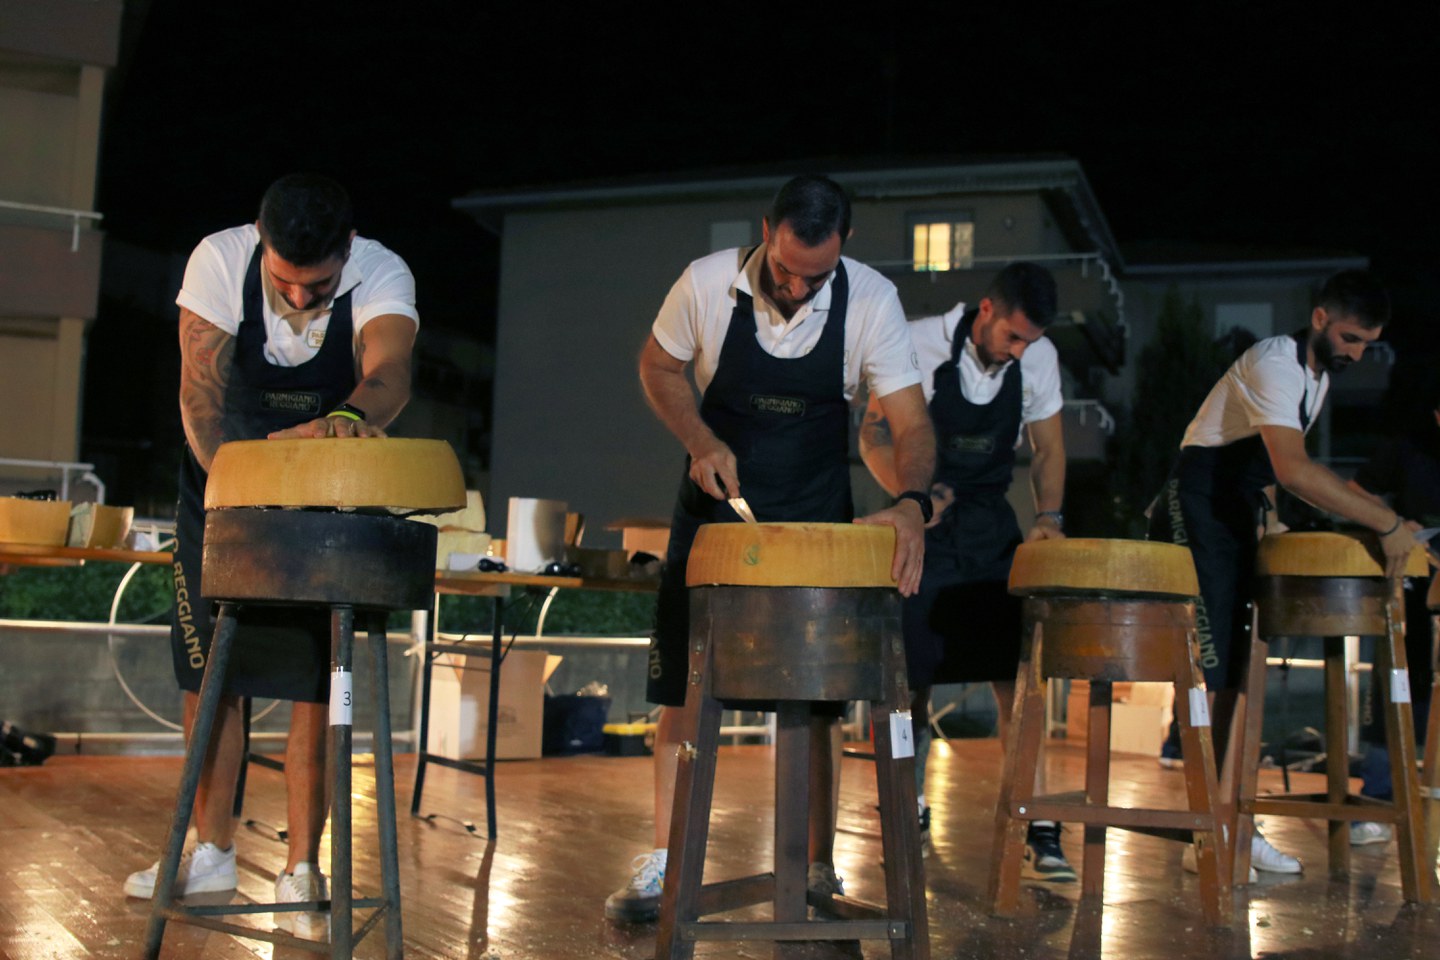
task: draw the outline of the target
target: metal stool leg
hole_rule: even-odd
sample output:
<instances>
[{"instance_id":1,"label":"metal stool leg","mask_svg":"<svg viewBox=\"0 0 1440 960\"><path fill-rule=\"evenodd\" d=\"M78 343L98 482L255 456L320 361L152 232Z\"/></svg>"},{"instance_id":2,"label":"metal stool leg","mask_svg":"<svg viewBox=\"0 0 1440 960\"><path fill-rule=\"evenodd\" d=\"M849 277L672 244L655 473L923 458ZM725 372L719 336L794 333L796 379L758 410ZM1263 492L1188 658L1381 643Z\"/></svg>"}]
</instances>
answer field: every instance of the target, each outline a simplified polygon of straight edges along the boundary
<instances>
[{"instance_id":1,"label":"metal stool leg","mask_svg":"<svg viewBox=\"0 0 1440 960\"><path fill-rule=\"evenodd\" d=\"M376 709L374 749L377 807L384 901L387 953L388 960L398 960L403 954L401 895L398 867L398 846L391 731L390 702L388 691L388 655L384 613L373 613L370 619L369 632Z\"/></svg>"},{"instance_id":2,"label":"metal stool leg","mask_svg":"<svg viewBox=\"0 0 1440 960\"><path fill-rule=\"evenodd\" d=\"M808 828L810 805L809 773L810 749L810 703L802 701L787 701L776 704L777 725L774 833L774 919L776 923L795 923L805 921L807 908ZM774 954L777 959L794 955L804 945L776 944Z\"/></svg>"},{"instance_id":3,"label":"metal stool leg","mask_svg":"<svg viewBox=\"0 0 1440 960\"><path fill-rule=\"evenodd\" d=\"M352 882L352 842L351 777L353 691L350 686L352 661L354 609L346 604L332 607L332 654L334 671L332 675L330 716L333 787L331 818L331 957L335 960L348 960L353 953Z\"/></svg>"},{"instance_id":4,"label":"metal stool leg","mask_svg":"<svg viewBox=\"0 0 1440 960\"><path fill-rule=\"evenodd\" d=\"M214 720L223 690L236 624L233 604L221 603L200 690L198 709L193 723L176 804L154 894L146 938L145 957L154 960L159 954L167 921L174 902L174 888L202 768L208 751Z\"/></svg>"}]
</instances>

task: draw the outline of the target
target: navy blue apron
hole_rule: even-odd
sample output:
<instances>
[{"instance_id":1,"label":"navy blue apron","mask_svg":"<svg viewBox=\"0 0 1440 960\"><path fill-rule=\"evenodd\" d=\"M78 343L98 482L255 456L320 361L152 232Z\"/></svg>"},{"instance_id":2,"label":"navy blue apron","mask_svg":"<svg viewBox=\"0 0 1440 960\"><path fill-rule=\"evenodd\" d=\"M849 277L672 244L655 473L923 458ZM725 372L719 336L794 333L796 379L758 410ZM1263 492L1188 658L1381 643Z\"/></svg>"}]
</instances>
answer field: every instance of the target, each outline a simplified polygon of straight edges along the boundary
<instances>
[{"instance_id":1,"label":"navy blue apron","mask_svg":"<svg viewBox=\"0 0 1440 960\"><path fill-rule=\"evenodd\" d=\"M954 334L951 356L933 372L934 388L929 408L937 439L937 480L955 490L955 499L936 525L926 531L925 562L919 594L904 601L904 633L912 688L939 683L1014 680L1018 665L1021 627L1019 601L1005 589L1015 549L1023 540L1015 514L1006 497L1013 475L1016 442L1022 422L1023 386L1021 364L1012 360L1004 371L1000 391L990 403L974 404L963 395L959 366L978 311L966 310Z\"/></svg>"},{"instance_id":2,"label":"navy blue apron","mask_svg":"<svg viewBox=\"0 0 1440 960\"><path fill-rule=\"evenodd\" d=\"M1207 687L1212 690L1238 688L1249 657L1248 643L1234 644L1234 636L1247 637L1250 629L1249 600L1252 588L1258 528L1264 524L1265 488L1277 482L1262 436L1256 434L1219 447L1183 446L1173 471L1151 512L1148 539L1190 547L1202 595L1196 607L1200 659ZM1308 330L1293 333L1297 362L1305 371ZM1299 413L1302 434L1307 430L1311 420L1302 390Z\"/></svg>"},{"instance_id":3,"label":"navy blue apron","mask_svg":"<svg viewBox=\"0 0 1440 960\"><path fill-rule=\"evenodd\" d=\"M243 312L225 396L222 426L223 440L263 439L268 433L319 418L347 399L356 386L351 299L349 291L334 300L324 342L314 358L296 367L279 367L264 358L266 336L261 275L261 247L257 246L248 266L243 288ZM321 702L328 699L329 611L302 608L250 607L242 609L225 692L242 696ZM200 566L203 548L205 472L187 445L180 469L174 573L175 606L172 612L172 659L181 689L198 692L213 631L214 602L203 595Z\"/></svg>"},{"instance_id":4,"label":"navy blue apron","mask_svg":"<svg viewBox=\"0 0 1440 960\"><path fill-rule=\"evenodd\" d=\"M714 376L702 399L699 412L706 425L735 453L742 494L760 522L847 522L854 518L849 478L849 406L844 394L845 330L849 284L843 263L838 264L831 282L831 305L818 343L806 356L789 359L774 358L758 344L752 296L738 291ZM685 575L689 552L700 525L713 522L736 522L740 519L726 502L714 499L690 479L687 457L672 522L649 659L648 700L670 706L684 705L689 623Z\"/></svg>"}]
</instances>

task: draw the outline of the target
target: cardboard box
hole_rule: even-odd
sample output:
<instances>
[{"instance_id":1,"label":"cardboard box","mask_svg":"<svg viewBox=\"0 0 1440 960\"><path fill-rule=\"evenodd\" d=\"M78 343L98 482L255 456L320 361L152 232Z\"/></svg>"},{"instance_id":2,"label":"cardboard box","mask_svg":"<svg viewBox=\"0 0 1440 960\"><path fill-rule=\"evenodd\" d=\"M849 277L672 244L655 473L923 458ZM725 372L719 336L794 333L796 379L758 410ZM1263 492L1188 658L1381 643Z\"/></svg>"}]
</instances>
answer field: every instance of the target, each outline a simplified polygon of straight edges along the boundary
<instances>
[{"instance_id":1,"label":"cardboard box","mask_svg":"<svg viewBox=\"0 0 1440 960\"><path fill-rule=\"evenodd\" d=\"M1168 727L1169 717L1166 702L1172 685L1163 683L1114 683L1112 689L1110 748L1112 752L1131 753L1158 757ZM1089 685L1087 681L1072 681L1067 699L1066 739L1083 743L1088 737L1088 723Z\"/></svg>"},{"instance_id":2,"label":"cardboard box","mask_svg":"<svg viewBox=\"0 0 1440 960\"><path fill-rule=\"evenodd\" d=\"M489 650L470 655L442 655L437 657L432 674L427 752L453 759L481 759L485 758L489 696ZM545 683L563 658L539 651L511 649L502 664L497 714L496 759L525 759L541 757Z\"/></svg>"},{"instance_id":3,"label":"cardboard box","mask_svg":"<svg viewBox=\"0 0 1440 960\"><path fill-rule=\"evenodd\" d=\"M69 526L71 505L69 501L44 501L0 496L0 543L42 546L65 546Z\"/></svg>"}]
</instances>

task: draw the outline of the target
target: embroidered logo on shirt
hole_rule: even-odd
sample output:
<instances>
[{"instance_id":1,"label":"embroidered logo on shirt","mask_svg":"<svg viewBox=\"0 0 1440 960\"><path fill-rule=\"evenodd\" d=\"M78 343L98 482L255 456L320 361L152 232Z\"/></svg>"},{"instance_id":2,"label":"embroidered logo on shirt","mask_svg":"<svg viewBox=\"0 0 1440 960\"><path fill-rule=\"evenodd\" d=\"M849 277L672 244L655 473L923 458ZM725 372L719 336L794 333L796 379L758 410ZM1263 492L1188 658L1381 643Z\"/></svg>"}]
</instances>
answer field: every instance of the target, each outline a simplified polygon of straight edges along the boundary
<instances>
[{"instance_id":1,"label":"embroidered logo on shirt","mask_svg":"<svg viewBox=\"0 0 1440 960\"><path fill-rule=\"evenodd\" d=\"M789 416L803 416L806 411L806 404L802 399L788 397L759 395L751 395L750 400L751 409L757 412L773 413Z\"/></svg>"},{"instance_id":2,"label":"embroidered logo on shirt","mask_svg":"<svg viewBox=\"0 0 1440 960\"><path fill-rule=\"evenodd\" d=\"M318 349L322 346L325 338L325 331L312 329L307 332L307 340L308 346Z\"/></svg>"},{"instance_id":3,"label":"embroidered logo on shirt","mask_svg":"<svg viewBox=\"0 0 1440 960\"><path fill-rule=\"evenodd\" d=\"M321 396L317 393L298 391L281 391L268 390L260 392L260 405L266 410L292 412L319 415Z\"/></svg>"},{"instance_id":4,"label":"embroidered logo on shirt","mask_svg":"<svg viewBox=\"0 0 1440 960\"><path fill-rule=\"evenodd\" d=\"M968 454L990 454L994 452L995 442L992 436L984 436L948 435L945 442L946 448L953 452Z\"/></svg>"}]
</instances>

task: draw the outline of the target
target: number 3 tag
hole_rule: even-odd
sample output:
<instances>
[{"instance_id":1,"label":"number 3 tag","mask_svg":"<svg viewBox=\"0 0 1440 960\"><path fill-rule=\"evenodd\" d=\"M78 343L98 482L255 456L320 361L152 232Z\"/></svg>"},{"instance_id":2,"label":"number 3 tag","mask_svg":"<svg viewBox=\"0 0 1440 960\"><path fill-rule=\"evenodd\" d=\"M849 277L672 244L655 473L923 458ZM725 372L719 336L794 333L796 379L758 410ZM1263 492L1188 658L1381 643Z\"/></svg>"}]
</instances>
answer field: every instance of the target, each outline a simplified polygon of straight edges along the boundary
<instances>
[{"instance_id":1,"label":"number 3 tag","mask_svg":"<svg viewBox=\"0 0 1440 960\"><path fill-rule=\"evenodd\" d=\"M329 709L329 722L331 726L353 726L353 675L350 671L334 670L332 676Z\"/></svg>"}]
</instances>

